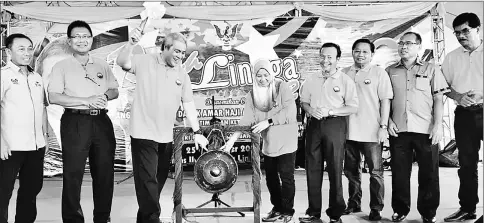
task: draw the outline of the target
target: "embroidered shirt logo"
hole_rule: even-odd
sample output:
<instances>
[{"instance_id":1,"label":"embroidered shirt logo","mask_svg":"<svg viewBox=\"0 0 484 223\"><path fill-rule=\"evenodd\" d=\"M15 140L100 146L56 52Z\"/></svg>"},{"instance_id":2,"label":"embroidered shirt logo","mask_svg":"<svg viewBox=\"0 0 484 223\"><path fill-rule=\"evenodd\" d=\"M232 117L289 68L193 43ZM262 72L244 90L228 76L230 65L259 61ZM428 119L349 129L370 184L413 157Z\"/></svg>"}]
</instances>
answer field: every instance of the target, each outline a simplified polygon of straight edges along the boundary
<instances>
[{"instance_id":1,"label":"embroidered shirt logo","mask_svg":"<svg viewBox=\"0 0 484 223\"><path fill-rule=\"evenodd\" d=\"M36 81L35 84L36 87L40 87L41 85L39 81Z\"/></svg>"},{"instance_id":2,"label":"embroidered shirt logo","mask_svg":"<svg viewBox=\"0 0 484 223\"><path fill-rule=\"evenodd\" d=\"M14 78L16 79L11 79L11 81L13 84L17 84L18 86L19 82L18 84L18 79Z\"/></svg>"},{"instance_id":3,"label":"embroidered shirt logo","mask_svg":"<svg viewBox=\"0 0 484 223\"><path fill-rule=\"evenodd\" d=\"M101 73L99 72L98 71L97 76L100 80L101 79L105 76Z\"/></svg>"},{"instance_id":4,"label":"embroidered shirt logo","mask_svg":"<svg viewBox=\"0 0 484 223\"><path fill-rule=\"evenodd\" d=\"M364 79L364 83L367 85L371 83L371 80L370 79L366 79L365 81Z\"/></svg>"},{"instance_id":5,"label":"embroidered shirt logo","mask_svg":"<svg viewBox=\"0 0 484 223\"><path fill-rule=\"evenodd\" d=\"M340 88L336 86L336 87L333 88L334 92L340 92Z\"/></svg>"}]
</instances>

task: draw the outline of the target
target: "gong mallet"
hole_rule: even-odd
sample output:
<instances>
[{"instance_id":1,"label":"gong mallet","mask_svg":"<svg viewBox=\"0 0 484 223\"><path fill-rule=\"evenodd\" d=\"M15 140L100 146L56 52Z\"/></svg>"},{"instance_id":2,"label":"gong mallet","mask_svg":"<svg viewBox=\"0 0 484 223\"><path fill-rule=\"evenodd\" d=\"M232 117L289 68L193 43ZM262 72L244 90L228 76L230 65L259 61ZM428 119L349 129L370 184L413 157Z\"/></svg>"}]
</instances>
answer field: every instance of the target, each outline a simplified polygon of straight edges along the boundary
<instances>
[{"instance_id":1,"label":"gong mallet","mask_svg":"<svg viewBox=\"0 0 484 223\"><path fill-rule=\"evenodd\" d=\"M142 36L144 34L144 30L150 18L151 19L161 19L165 13L166 12L166 8L160 3L162 2L144 2L143 5L146 8L140 14L140 16L142 20L139 26L138 27L140 30ZM132 37L132 41L135 42L135 41Z\"/></svg>"}]
</instances>

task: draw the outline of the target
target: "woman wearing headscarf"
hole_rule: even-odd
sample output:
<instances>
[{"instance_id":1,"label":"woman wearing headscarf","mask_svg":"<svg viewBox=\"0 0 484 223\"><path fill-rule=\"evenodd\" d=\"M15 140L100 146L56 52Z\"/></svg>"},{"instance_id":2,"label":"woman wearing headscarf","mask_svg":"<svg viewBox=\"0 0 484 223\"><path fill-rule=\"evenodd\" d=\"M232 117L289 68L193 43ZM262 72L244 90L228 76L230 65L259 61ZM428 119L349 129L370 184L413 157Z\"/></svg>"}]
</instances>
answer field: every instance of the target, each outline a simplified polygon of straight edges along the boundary
<instances>
[{"instance_id":1,"label":"woman wearing headscarf","mask_svg":"<svg viewBox=\"0 0 484 223\"><path fill-rule=\"evenodd\" d=\"M292 222L295 191L294 170L298 136L298 126L296 118L296 108L295 99L291 90L285 81L275 78L271 63L267 60L263 59L256 62L254 66L253 75L253 89L247 98L244 111L244 115L238 125L245 126L252 126L252 132L261 134L263 141L262 151L264 158L264 162L267 186L270 194L270 198L273 208L266 217L261 218L263 222L272 222L276 221L283 222ZM228 152L242 132L235 132L227 142L223 149Z\"/></svg>"}]
</instances>

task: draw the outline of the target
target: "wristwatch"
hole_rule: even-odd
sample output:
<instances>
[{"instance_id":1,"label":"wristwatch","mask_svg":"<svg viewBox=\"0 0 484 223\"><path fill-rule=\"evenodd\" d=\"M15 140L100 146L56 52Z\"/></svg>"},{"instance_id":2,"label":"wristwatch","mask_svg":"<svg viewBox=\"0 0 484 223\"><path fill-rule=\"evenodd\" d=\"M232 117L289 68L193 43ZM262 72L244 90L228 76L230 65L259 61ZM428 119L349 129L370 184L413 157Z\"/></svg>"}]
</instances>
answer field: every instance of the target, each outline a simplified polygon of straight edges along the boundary
<instances>
[{"instance_id":1,"label":"wristwatch","mask_svg":"<svg viewBox=\"0 0 484 223\"><path fill-rule=\"evenodd\" d=\"M196 130L198 131L194 131L194 135L197 134L202 134L202 133L201 129Z\"/></svg>"},{"instance_id":2,"label":"wristwatch","mask_svg":"<svg viewBox=\"0 0 484 223\"><path fill-rule=\"evenodd\" d=\"M268 120L269 125L272 125L270 126L274 125L273 121L270 117Z\"/></svg>"},{"instance_id":3,"label":"wristwatch","mask_svg":"<svg viewBox=\"0 0 484 223\"><path fill-rule=\"evenodd\" d=\"M328 112L328 116L333 116L334 114L333 110L331 108Z\"/></svg>"},{"instance_id":4,"label":"wristwatch","mask_svg":"<svg viewBox=\"0 0 484 223\"><path fill-rule=\"evenodd\" d=\"M382 125L381 123L380 128L385 129L387 129L387 125L383 124Z\"/></svg>"}]
</instances>

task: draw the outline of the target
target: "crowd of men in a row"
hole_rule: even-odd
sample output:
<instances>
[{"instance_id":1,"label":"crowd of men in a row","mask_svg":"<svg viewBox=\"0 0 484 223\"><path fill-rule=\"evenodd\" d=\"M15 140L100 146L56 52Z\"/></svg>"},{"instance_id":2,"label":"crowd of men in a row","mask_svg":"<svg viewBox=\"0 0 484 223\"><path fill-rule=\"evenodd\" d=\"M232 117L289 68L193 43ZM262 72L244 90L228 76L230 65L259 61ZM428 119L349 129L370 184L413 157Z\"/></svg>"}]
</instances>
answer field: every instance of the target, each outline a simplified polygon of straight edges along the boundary
<instances>
[{"instance_id":1,"label":"crowd of men in a row","mask_svg":"<svg viewBox=\"0 0 484 223\"><path fill-rule=\"evenodd\" d=\"M459 154L459 200L461 209L444 220L455 221L474 219L478 201L477 162L483 131L482 124L483 56L479 17L472 13L462 13L453 22L454 34L462 46L447 54L442 67L420 60L418 54L422 46L422 37L416 32L406 32L398 42L398 50L401 60L385 69L370 63L375 50L374 44L366 39L359 39L352 45L353 65L343 69L337 69L342 50L336 43L326 43L319 49L322 73L309 78L302 87L300 99L303 108L310 118L307 125L305 155L309 206L300 222L319 222L321 217L323 165L326 160L330 187L328 214L331 222L341 222L342 215L361 211L361 183L360 162L362 153L369 167L370 177L370 220L381 220L385 190L383 181L382 142L389 138L391 157L393 222L403 221L410 211L410 180L414 151L419 167L417 208L424 222L436 222L436 213L440 200L438 160L438 147L431 147L442 139L443 95L454 99L457 105L455 112L455 133ZM41 76L29 67L33 56L33 45L30 38L22 34L12 34L5 40L10 61L1 69L0 223L6 223L8 219L8 207L17 175L19 182L15 222L34 222L37 215L36 198L43 186L43 161L48 148L48 126L46 106L56 104L65 107L60 126L63 164L62 211L63 222L84 223L84 217L80 202L80 197L86 159L89 158L93 187L94 223L110 222L114 183L114 168L115 140L113 126L106 110L107 101L118 98L118 83L106 61L90 56L93 35L90 26L82 21L74 21L67 28L68 43L74 55L57 63L50 74L49 84L45 87ZM132 50L143 34L137 27L130 34L129 42L122 48L116 63L125 70L135 74L137 84L130 119L134 181L138 205L137 222L160 222L160 194L167 179L172 152L173 130L176 112L182 102L189 123L193 130L195 145L205 149L208 142L200 130L189 75L180 65L186 53L186 38L178 33L167 34L161 47L161 53L133 55ZM289 149L284 152L271 150L276 137L284 139L281 135L291 133L297 138L293 100L286 84L273 80L268 63L263 61L254 66L254 91L251 95L251 109L247 109L242 122L253 123L254 132L261 133L264 139L263 154L271 158L267 168L273 168L273 172L267 174L267 182L274 207L262 221L292 221L294 198L294 145L279 145ZM344 201L342 180L343 172L348 179L349 199ZM229 150L238 135L235 134L224 148ZM278 127L291 123L289 132ZM279 165L285 162L292 165Z\"/></svg>"}]
</instances>

